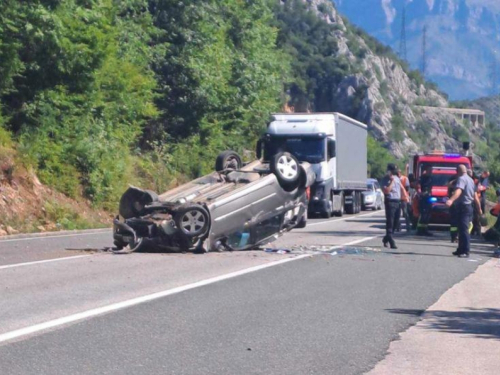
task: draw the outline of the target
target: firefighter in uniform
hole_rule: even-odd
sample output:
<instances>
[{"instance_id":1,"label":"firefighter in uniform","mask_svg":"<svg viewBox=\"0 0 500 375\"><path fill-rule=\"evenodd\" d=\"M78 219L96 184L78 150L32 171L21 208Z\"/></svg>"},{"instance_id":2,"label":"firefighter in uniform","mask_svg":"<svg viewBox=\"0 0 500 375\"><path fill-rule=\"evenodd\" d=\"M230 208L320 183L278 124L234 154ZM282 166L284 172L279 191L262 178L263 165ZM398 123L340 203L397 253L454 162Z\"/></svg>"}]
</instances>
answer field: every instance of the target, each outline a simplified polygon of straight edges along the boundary
<instances>
[{"instance_id":1,"label":"firefighter in uniform","mask_svg":"<svg viewBox=\"0 0 500 375\"><path fill-rule=\"evenodd\" d=\"M470 246L470 238L469 225L472 220L474 205L480 214L482 214L479 198L476 193L476 190L474 182L467 174L467 169L464 165L460 165L457 169L458 177L456 184L455 190L452 196L445 204L449 207L455 204L458 218L458 223L459 241L457 250L452 254L461 257L469 258Z\"/></svg>"},{"instance_id":2,"label":"firefighter in uniform","mask_svg":"<svg viewBox=\"0 0 500 375\"><path fill-rule=\"evenodd\" d=\"M432 236L432 233L429 232L428 227L430 220L432 205L429 199L431 197L432 185L432 166L427 166L425 169L425 173L420 177L418 186L420 191L419 206L419 211L420 215L418 220L417 229L417 235L428 236Z\"/></svg>"},{"instance_id":3,"label":"firefighter in uniform","mask_svg":"<svg viewBox=\"0 0 500 375\"><path fill-rule=\"evenodd\" d=\"M453 204L449 207L450 223L450 235L451 243L455 243L458 242L458 214L457 209L455 204ZM448 183L448 198L452 197L455 191L458 175L457 175Z\"/></svg>"}]
</instances>

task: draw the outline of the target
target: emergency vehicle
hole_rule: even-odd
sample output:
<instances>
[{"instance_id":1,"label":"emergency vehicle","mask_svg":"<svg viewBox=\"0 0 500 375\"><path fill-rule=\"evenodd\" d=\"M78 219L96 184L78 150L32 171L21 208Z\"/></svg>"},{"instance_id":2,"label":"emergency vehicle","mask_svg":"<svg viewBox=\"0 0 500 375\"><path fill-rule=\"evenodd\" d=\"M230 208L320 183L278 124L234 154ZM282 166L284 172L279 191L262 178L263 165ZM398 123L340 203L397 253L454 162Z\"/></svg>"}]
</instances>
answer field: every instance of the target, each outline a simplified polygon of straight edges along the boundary
<instances>
[{"instance_id":1,"label":"emergency vehicle","mask_svg":"<svg viewBox=\"0 0 500 375\"><path fill-rule=\"evenodd\" d=\"M450 221L449 214L449 210L445 203L448 199L448 184L455 177L457 167L461 164L465 165L468 169L472 169L473 164L472 157L469 153L469 144L464 142L464 153L450 153L434 151L430 153L414 155L408 166L408 175L411 185L410 195L411 199L411 218L413 227L416 227L419 215L419 211L418 206L420 197L418 189L418 183L420 178L426 169L430 166L432 167L432 191L428 198L432 206L430 224L439 225L449 225Z\"/></svg>"}]
</instances>

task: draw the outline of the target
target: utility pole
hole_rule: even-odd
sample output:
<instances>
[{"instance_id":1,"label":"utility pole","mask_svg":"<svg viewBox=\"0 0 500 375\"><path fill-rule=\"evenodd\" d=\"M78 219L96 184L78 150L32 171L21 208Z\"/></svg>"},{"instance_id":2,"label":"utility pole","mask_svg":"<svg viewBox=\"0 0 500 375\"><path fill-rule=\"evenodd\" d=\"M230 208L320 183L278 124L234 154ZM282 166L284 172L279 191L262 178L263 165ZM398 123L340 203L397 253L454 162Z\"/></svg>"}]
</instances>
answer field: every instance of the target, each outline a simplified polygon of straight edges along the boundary
<instances>
[{"instance_id":1,"label":"utility pole","mask_svg":"<svg viewBox=\"0 0 500 375\"><path fill-rule=\"evenodd\" d=\"M498 74L497 61L496 52L495 54L494 52L492 61L490 67L490 78L489 76L491 83L491 95L493 96L497 95L498 78Z\"/></svg>"},{"instance_id":2,"label":"utility pole","mask_svg":"<svg viewBox=\"0 0 500 375\"><path fill-rule=\"evenodd\" d=\"M402 60L407 61L407 55L406 34L406 4L403 4L402 11L402 18L401 33L400 38L399 55Z\"/></svg>"},{"instance_id":3,"label":"utility pole","mask_svg":"<svg viewBox=\"0 0 500 375\"><path fill-rule=\"evenodd\" d=\"M424 78L425 78L426 74L427 64L427 26L425 25L423 29L422 46L422 62L421 71Z\"/></svg>"}]
</instances>

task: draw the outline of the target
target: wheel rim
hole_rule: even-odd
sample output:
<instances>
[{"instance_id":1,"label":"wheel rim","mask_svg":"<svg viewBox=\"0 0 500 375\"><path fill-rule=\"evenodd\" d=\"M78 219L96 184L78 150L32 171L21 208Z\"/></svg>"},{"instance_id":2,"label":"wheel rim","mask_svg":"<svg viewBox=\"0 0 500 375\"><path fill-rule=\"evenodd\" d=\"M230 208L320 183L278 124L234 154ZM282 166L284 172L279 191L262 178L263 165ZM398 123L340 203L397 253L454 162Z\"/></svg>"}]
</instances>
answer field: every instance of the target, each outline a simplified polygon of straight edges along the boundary
<instances>
[{"instance_id":1,"label":"wheel rim","mask_svg":"<svg viewBox=\"0 0 500 375\"><path fill-rule=\"evenodd\" d=\"M292 180L293 179L297 176L298 172L298 166L295 160L289 156L283 155L278 159L277 168L282 176L286 179L288 180Z\"/></svg>"},{"instance_id":2,"label":"wheel rim","mask_svg":"<svg viewBox=\"0 0 500 375\"><path fill-rule=\"evenodd\" d=\"M224 164L224 169L238 169L239 165L239 162L237 158L233 156L231 157L229 157Z\"/></svg>"},{"instance_id":3,"label":"wheel rim","mask_svg":"<svg viewBox=\"0 0 500 375\"><path fill-rule=\"evenodd\" d=\"M196 210L191 210L193 211L186 212L182 218L181 222L181 226L184 232L190 234L196 234L200 232L206 224L206 220L204 215L200 211Z\"/></svg>"}]
</instances>

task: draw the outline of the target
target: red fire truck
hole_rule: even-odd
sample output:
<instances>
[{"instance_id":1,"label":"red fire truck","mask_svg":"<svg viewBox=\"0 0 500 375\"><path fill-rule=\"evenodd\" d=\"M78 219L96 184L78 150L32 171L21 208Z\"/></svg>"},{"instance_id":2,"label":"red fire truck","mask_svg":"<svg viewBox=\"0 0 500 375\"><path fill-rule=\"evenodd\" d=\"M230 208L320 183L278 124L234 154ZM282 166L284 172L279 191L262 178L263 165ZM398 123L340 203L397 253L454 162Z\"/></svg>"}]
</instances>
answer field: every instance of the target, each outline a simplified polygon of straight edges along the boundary
<instances>
[{"instance_id":1,"label":"red fire truck","mask_svg":"<svg viewBox=\"0 0 500 375\"><path fill-rule=\"evenodd\" d=\"M448 198L448 183L455 177L457 165L464 164L468 169L472 169L472 156L468 155L468 144L464 144L464 154L456 153L434 152L426 154L418 154L413 157L408 167L408 174L411 185L411 218L414 228L417 223L419 215L418 205L419 199L419 194L417 187L419 179L425 170L430 166L432 167L432 189L431 194L428 198L432 206L430 224L449 225L449 211L445 203Z\"/></svg>"}]
</instances>

